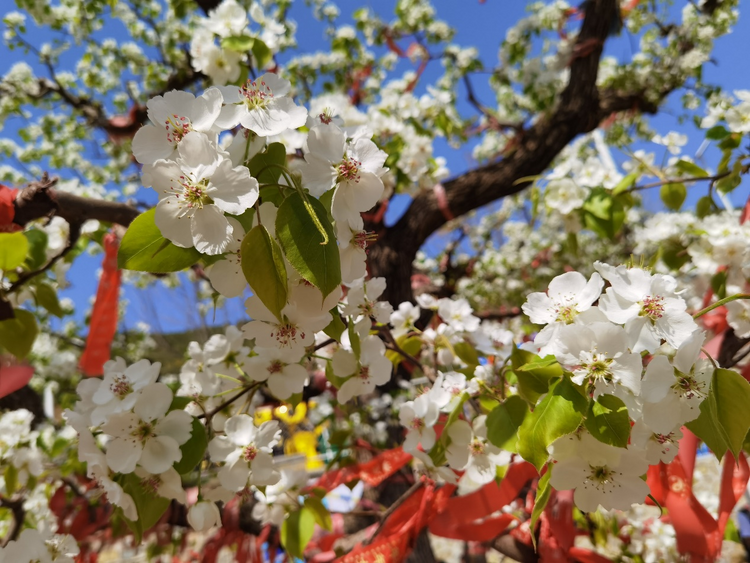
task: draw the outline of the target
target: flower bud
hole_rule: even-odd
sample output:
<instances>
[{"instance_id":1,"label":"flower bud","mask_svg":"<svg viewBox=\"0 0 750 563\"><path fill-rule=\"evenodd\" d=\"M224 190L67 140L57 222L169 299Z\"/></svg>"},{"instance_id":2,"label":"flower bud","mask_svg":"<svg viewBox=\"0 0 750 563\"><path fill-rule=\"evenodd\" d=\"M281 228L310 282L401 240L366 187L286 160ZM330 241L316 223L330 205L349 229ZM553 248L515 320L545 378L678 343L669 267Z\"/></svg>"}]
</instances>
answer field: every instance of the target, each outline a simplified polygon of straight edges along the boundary
<instances>
[{"instance_id":1,"label":"flower bud","mask_svg":"<svg viewBox=\"0 0 750 563\"><path fill-rule=\"evenodd\" d=\"M218 507L214 502L201 501L190 507L187 517L188 522L195 531L202 532L207 530L214 526L221 526L221 515Z\"/></svg>"}]
</instances>

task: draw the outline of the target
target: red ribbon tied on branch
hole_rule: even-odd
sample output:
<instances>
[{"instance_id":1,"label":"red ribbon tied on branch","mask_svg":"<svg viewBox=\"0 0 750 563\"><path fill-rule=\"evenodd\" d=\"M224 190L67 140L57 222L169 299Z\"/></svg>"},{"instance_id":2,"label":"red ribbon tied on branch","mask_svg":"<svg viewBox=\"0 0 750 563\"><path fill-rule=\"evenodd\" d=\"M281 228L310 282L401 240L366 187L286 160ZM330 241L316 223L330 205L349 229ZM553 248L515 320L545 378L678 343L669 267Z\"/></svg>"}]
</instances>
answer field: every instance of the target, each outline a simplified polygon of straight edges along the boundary
<instances>
[{"instance_id":1,"label":"red ribbon tied on branch","mask_svg":"<svg viewBox=\"0 0 750 563\"><path fill-rule=\"evenodd\" d=\"M13 221L15 214L15 201L18 190L10 188L0 184L0 232L10 233L20 231L22 227L13 223Z\"/></svg>"},{"instance_id":2,"label":"red ribbon tied on branch","mask_svg":"<svg viewBox=\"0 0 750 563\"><path fill-rule=\"evenodd\" d=\"M110 347L117 329L118 317L118 304L121 273L117 265L118 238L113 232L104 236L103 244L105 252L102 272L92 313L86 346L80 360L79 367L86 376L98 376L103 374L104 363L110 359Z\"/></svg>"}]
</instances>

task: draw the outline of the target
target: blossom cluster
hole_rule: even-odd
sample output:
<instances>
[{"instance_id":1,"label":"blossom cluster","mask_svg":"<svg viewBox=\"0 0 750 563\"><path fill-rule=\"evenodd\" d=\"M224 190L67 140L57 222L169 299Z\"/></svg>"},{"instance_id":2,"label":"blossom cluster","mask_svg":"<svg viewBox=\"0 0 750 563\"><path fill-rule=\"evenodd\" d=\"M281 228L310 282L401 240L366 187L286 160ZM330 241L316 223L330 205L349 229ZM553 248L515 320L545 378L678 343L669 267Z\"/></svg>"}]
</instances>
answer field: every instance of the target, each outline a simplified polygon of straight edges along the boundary
<instances>
[{"instance_id":1,"label":"blossom cluster","mask_svg":"<svg viewBox=\"0 0 750 563\"><path fill-rule=\"evenodd\" d=\"M590 280L575 271L554 278L545 293L531 293L522 310L534 324L543 326L534 339L519 348L560 366L562 378L569 380L587 402L609 404L614 400L627 413L629 441L615 445L602 435L594 435L582 422L549 445L551 485L559 490L575 489L575 503L583 511L595 511L597 507L625 509L644 500L649 490L642 478L649 465L672 461L676 454L683 424L698 418L700 404L708 395L713 367L708 359L699 358L705 335L689 313L674 278L635 267L617 266L597 262ZM477 319L465 301L421 299L423 306L436 308L437 326L419 332L413 324L420 314L405 303L393 315L394 334L404 325L404 336L419 339L425 365L433 358L436 377L430 387L420 390L414 400L399 404L399 419L406 431L404 447L439 472L443 478L456 481L455 471L464 471L459 481L465 493L495 478L496 467L509 463L513 442L494 443L487 435L487 417L476 404L466 410L471 401L508 392L530 400L521 380L506 388L508 373L505 367L514 355L513 332ZM532 399L531 406L538 406L545 394ZM435 428L451 414L439 434ZM487 361L477 360L476 353L486 355ZM474 349L474 358L467 352L466 345Z\"/></svg>"},{"instance_id":2,"label":"blossom cluster","mask_svg":"<svg viewBox=\"0 0 750 563\"><path fill-rule=\"evenodd\" d=\"M152 494L185 502L185 494L179 474L173 466L182 459L183 453L180 447L189 440L193 431L193 417L180 408L172 408L174 396L168 385L157 381L161 365L144 359L129 366L120 358L105 363L104 377L83 379L78 387L79 400L74 409L65 411L64 416L68 424L78 432L78 459L86 464L87 476L95 481L106 494L109 501L121 509L125 517L132 521L138 520L137 507L132 495L123 489L123 477L130 474L137 476L140 487Z\"/></svg>"},{"instance_id":3,"label":"blossom cluster","mask_svg":"<svg viewBox=\"0 0 750 563\"><path fill-rule=\"evenodd\" d=\"M595 400L600 396L609 395L619 398L626 407L633 426L628 447L613 447L594 437L584 428L555 442L551 456L555 463L550 483L558 490L575 489L575 502L581 510L590 511L598 507L626 509L633 503L643 502L649 488L641 478L650 464L671 461L676 455L681 426L699 416L701 402L707 397L713 368L709 360L699 358L706 335L686 311L687 304L677 292L677 282L672 276L651 273L640 268L594 263L597 270L588 281L578 272L570 272L553 279L547 293L531 294L523 309L532 322L545 326L527 347L542 356L552 355L570 376L571 380ZM610 286L603 293L605 279ZM643 357L650 359L644 369Z\"/></svg>"}]
</instances>

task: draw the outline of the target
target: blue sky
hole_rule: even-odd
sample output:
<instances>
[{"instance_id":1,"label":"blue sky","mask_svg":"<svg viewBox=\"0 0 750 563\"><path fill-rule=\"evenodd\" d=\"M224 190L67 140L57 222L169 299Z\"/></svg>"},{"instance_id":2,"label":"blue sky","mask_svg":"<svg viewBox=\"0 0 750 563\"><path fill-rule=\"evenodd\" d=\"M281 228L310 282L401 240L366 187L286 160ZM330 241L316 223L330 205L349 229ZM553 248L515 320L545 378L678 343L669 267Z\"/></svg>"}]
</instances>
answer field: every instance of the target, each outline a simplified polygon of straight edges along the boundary
<instances>
[{"instance_id":1,"label":"blue sky","mask_svg":"<svg viewBox=\"0 0 750 563\"><path fill-rule=\"evenodd\" d=\"M438 17L457 28L456 42L464 46L476 46L487 69L496 65L498 48L507 28L526 14L526 2L503 0L435 0ZM124 324L128 329L141 320L166 331L177 331L197 326L199 322L190 295L190 287L178 292L164 289L158 284L147 292L127 286L125 294L130 303ZM705 81L719 85L726 90L750 88L750 59L747 55L750 14L743 14L733 33L717 41L713 62L704 65ZM95 294L97 282L93 273L100 267L101 256L84 257L78 260L68 276L72 286L62 294L78 303L78 317L82 317L89 299ZM301 1L294 3L289 16L298 22L297 38L300 52L308 52L325 49L324 26L311 18L308 8ZM685 154L695 154L704 136L690 123L680 124L677 118L680 108L678 94L669 100L665 110L652 120L653 128L662 133L672 130L686 133L690 139ZM474 166L471 156L472 143L453 150L439 138L434 145L436 155L445 157L452 174L459 174ZM350 11L367 4L385 20L390 19L395 0L362 2L343 0L338 3L342 11L342 23L351 23ZM639 40L624 33L607 42L606 54L622 60L629 60ZM243 319L244 313L240 300L234 299L230 307L231 315L219 310L215 321L220 324ZM483 85L481 75L472 80L478 96L486 105L492 105L493 97L488 87ZM0 63L0 71L4 72L24 55L14 51ZM441 71L438 62L433 62L421 82L428 85ZM121 26L117 24L103 30L104 34L120 39L127 38ZM646 204L658 206L658 192L646 195ZM467 102L462 102L458 109L467 116L473 111ZM710 151L705 156L707 166L715 165L716 160ZM679 10L674 8L674 19L679 22ZM658 146L649 147L660 155ZM72 66L75 61L72 57L67 62Z\"/></svg>"}]
</instances>

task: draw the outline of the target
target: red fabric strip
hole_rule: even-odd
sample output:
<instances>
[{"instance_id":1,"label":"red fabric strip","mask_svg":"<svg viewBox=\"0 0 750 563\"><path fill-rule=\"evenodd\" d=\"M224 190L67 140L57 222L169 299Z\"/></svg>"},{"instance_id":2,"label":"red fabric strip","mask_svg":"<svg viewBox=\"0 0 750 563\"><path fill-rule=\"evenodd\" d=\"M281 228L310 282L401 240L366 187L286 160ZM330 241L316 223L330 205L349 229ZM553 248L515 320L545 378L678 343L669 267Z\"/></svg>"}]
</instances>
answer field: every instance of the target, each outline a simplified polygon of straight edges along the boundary
<instances>
[{"instance_id":1,"label":"red fabric strip","mask_svg":"<svg viewBox=\"0 0 750 563\"><path fill-rule=\"evenodd\" d=\"M0 184L0 232L10 233L11 232L17 232L23 228L18 225L14 224L13 221L15 214L15 206L14 204L18 190L10 188Z\"/></svg>"},{"instance_id":2,"label":"red fabric strip","mask_svg":"<svg viewBox=\"0 0 750 563\"><path fill-rule=\"evenodd\" d=\"M487 518L517 498L521 490L530 480L538 477L537 471L531 463L521 462L510 466L499 486L494 480L473 493L449 499L445 510L433 518L429 528L432 534L443 537L468 541L489 541L495 538L516 519L508 513Z\"/></svg>"},{"instance_id":3,"label":"red fabric strip","mask_svg":"<svg viewBox=\"0 0 750 563\"><path fill-rule=\"evenodd\" d=\"M116 332L118 320L118 304L121 273L117 266L117 252L119 244L116 235L109 233L104 238L105 257L103 263L103 270L101 275L91 318L89 333L84 351L79 362L79 366L82 372L89 377L102 375L104 363L110 359L110 349L112 341Z\"/></svg>"},{"instance_id":4,"label":"red fabric strip","mask_svg":"<svg viewBox=\"0 0 750 563\"><path fill-rule=\"evenodd\" d=\"M377 486L391 476L412 459L411 455L403 451L401 447L383 452L376 456L368 462L349 466L325 473L311 488L322 488L329 492L339 485L347 483L356 479L360 479L370 486Z\"/></svg>"}]
</instances>

